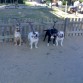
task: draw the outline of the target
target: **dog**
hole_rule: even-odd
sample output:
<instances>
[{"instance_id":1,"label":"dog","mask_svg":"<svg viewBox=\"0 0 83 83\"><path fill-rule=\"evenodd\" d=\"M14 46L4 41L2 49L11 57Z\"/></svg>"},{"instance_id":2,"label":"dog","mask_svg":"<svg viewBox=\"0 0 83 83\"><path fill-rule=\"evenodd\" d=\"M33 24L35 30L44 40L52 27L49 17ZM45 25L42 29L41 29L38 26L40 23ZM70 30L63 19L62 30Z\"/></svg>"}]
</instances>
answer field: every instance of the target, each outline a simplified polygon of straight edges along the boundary
<instances>
[{"instance_id":1,"label":"dog","mask_svg":"<svg viewBox=\"0 0 83 83\"><path fill-rule=\"evenodd\" d=\"M53 44L55 47L55 41L57 36L58 30L54 28L52 29L43 30L46 31L44 38L43 42L44 40L45 42L46 37L48 36L47 46L49 46L50 41L53 40Z\"/></svg>"},{"instance_id":2,"label":"dog","mask_svg":"<svg viewBox=\"0 0 83 83\"><path fill-rule=\"evenodd\" d=\"M22 42L21 35L19 27L16 27L15 30L14 34L14 38L15 46L17 45L21 46L21 40ZM19 44L18 45L18 43L19 43Z\"/></svg>"},{"instance_id":3,"label":"dog","mask_svg":"<svg viewBox=\"0 0 83 83\"><path fill-rule=\"evenodd\" d=\"M37 32L30 32L28 35L28 39L30 43L30 49L34 48L33 47L33 43L34 44L36 49L37 48L39 47L37 46L39 41L39 33Z\"/></svg>"},{"instance_id":4,"label":"dog","mask_svg":"<svg viewBox=\"0 0 83 83\"><path fill-rule=\"evenodd\" d=\"M64 34L64 32L63 31L59 31L56 38L56 46L60 45L59 44L59 42L61 46L63 46Z\"/></svg>"}]
</instances>

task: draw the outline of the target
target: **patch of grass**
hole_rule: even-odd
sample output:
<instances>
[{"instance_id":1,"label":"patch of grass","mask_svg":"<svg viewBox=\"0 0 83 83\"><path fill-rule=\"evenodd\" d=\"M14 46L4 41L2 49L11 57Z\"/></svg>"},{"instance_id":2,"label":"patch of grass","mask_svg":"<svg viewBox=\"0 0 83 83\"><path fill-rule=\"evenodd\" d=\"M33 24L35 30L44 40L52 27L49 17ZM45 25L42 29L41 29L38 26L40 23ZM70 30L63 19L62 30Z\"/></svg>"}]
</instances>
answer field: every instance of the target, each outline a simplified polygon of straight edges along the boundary
<instances>
[{"instance_id":1,"label":"patch of grass","mask_svg":"<svg viewBox=\"0 0 83 83\"><path fill-rule=\"evenodd\" d=\"M0 10L0 18L8 18L6 17L11 18L15 17L22 18L20 17L25 18L38 19L42 19L43 18L44 19L49 18L47 19L56 18L58 19L58 17L52 13L50 12L54 12L50 9L48 8L40 8L36 9L32 8L28 8L26 9L6 9ZM20 14L18 13L21 12Z\"/></svg>"},{"instance_id":2,"label":"patch of grass","mask_svg":"<svg viewBox=\"0 0 83 83\"><path fill-rule=\"evenodd\" d=\"M40 7L36 8L38 7L34 8L36 7L32 8L33 7L29 8L31 7L23 9L4 9L0 10L0 19L6 21L8 21L10 18L12 22L15 21L16 17L17 18L21 21L22 19L22 21L30 19L35 22L41 23L42 22L48 22L46 21L51 22L54 20L60 20L61 19L62 21L62 18L59 18L58 15L57 17L55 13L57 10L56 11L51 9L52 8L38 8Z\"/></svg>"}]
</instances>

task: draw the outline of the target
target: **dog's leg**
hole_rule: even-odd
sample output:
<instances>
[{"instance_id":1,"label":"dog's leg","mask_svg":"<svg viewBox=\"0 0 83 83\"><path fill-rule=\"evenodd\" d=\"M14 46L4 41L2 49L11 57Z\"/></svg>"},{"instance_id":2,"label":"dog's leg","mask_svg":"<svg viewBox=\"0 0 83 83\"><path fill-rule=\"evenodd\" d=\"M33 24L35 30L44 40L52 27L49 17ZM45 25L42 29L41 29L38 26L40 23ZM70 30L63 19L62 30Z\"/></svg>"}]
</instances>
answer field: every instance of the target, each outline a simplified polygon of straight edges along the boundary
<instances>
[{"instance_id":1,"label":"dog's leg","mask_svg":"<svg viewBox=\"0 0 83 83\"><path fill-rule=\"evenodd\" d=\"M14 38L15 46L17 45L17 38Z\"/></svg>"},{"instance_id":2,"label":"dog's leg","mask_svg":"<svg viewBox=\"0 0 83 83\"><path fill-rule=\"evenodd\" d=\"M37 42L35 42L35 48L38 48L37 44L39 43Z\"/></svg>"},{"instance_id":3,"label":"dog's leg","mask_svg":"<svg viewBox=\"0 0 83 83\"><path fill-rule=\"evenodd\" d=\"M61 41L61 46L63 46L63 38Z\"/></svg>"},{"instance_id":4,"label":"dog's leg","mask_svg":"<svg viewBox=\"0 0 83 83\"><path fill-rule=\"evenodd\" d=\"M56 39L56 46L58 46L58 42L59 42L57 38Z\"/></svg>"},{"instance_id":5,"label":"dog's leg","mask_svg":"<svg viewBox=\"0 0 83 83\"><path fill-rule=\"evenodd\" d=\"M33 47L33 42L31 42L30 45L30 49L34 48Z\"/></svg>"},{"instance_id":6,"label":"dog's leg","mask_svg":"<svg viewBox=\"0 0 83 83\"><path fill-rule=\"evenodd\" d=\"M48 41L47 46L49 46L49 42L51 41L50 37L51 39L51 36L48 36Z\"/></svg>"},{"instance_id":7,"label":"dog's leg","mask_svg":"<svg viewBox=\"0 0 83 83\"><path fill-rule=\"evenodd\" d=\"M19 46L21 46L21 41L22 43L21 38L20 36Z\"/></svg>"},{"instance_id":8,"label":"dog's leg","mask_svg":"<svg viewBox=\"0 0 83 83\"><path fill-rule=\"evenodd\" d=\"M44 42L47 36L47 31L43 40Z\"/></svg>"},{"instance_id":9,"label":"dog's leg","mask_svg":"<svg viewBox=\"0 0 83 83\"><path fill-rule=\"evenodd\" d=\"M53 46L55 46L55 42L56 38L55 36L53 39Z\"/></svg>"}]
</instances>

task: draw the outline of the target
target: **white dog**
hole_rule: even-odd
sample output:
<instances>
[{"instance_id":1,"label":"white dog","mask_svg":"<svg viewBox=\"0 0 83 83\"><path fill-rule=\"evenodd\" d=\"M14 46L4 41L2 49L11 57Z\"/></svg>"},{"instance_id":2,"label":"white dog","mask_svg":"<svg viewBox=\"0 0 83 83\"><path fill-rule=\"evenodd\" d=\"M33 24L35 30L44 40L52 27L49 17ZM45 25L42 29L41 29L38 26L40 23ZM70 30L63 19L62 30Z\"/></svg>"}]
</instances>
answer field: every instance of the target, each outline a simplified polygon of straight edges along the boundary
<instances>
[{"instance_id":1,"label":"white dog","mask_svg":"<svg viewBox=\"0 0 83 83\"><path fill-rule=\"evenodd\" d=\"M57 47L60 41L60 45L63 46L64 34L64 32L63 31L59 31L56 38L56 45Z\"/></svg>"},{"instance_id":2,"label":"white dog","mask_svg":"<svg viewBox=\"0 0 83 83\"><path fill-rule=\"evenodd\" d=\"M38 48L37 44L38 46L39 37L39 33L37 32L30 32L28 35L28 39L30 43L30 47L32 50L33 46L34 43L36 49L37 48Z\"/></svg>"},{"instance_id":3,"label":"white dog","mask_svg":"<svg viewBox=\"0 0 83 83\"><path fill-rule=\"evenodd\" d=\"M19 42L19 46L21 46L21 37L20 30L17 26L14 33L14 39L15 45L18 45L18 41Z\"/></svg>"}]
</instances>

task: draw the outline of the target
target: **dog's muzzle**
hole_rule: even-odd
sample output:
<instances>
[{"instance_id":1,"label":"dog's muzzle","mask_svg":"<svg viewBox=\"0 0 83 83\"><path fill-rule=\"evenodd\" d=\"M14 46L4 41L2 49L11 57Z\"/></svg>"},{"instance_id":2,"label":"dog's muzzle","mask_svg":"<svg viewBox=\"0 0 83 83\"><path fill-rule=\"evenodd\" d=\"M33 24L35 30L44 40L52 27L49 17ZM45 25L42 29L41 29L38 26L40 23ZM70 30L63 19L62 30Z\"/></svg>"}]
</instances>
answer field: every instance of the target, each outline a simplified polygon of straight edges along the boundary
<instances>
[{"instance_id":1,"label":"dog's muzzle","mask_svg":"<svg viewBox=\"0 0 83 83\"><path fill-rule=\"evenodd\" d=\"M32 37L32 38L37 39L39 37L33 36Z\"/></svg>"},{"instance_id":2,"label":"dog's muzzle","mask_svg":"<svg viewBox=\"0 0 83 83\"><path fill-rule=\"evenodd\" d=\"M55 36L51 36L51 39L55 38L53 37Z\"/></svg>"},{"instance_id":3,"label":"dog's muzzle","mask_svg":"<svg viewBox=\"0 0 83 83\"><path fill-rule=\"evenodd\" d=\"M65 36L62 34L57 37L62 38Z\"/></svg>"}]
</instances>

